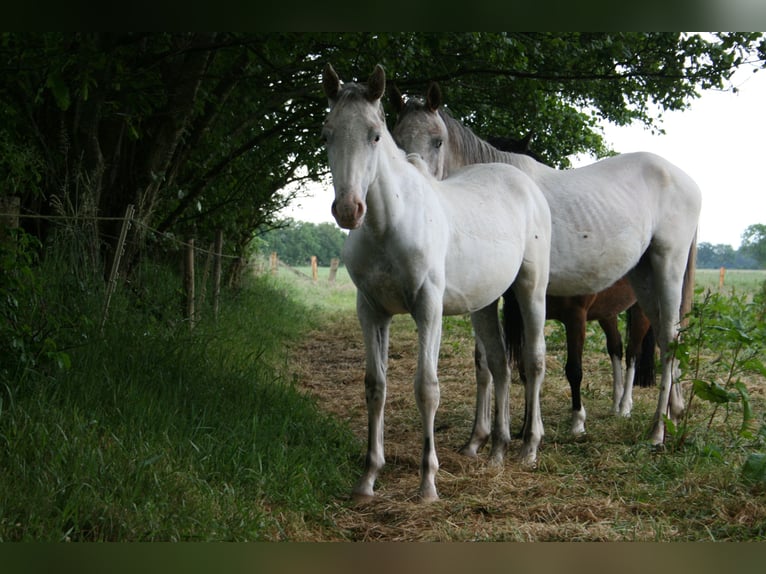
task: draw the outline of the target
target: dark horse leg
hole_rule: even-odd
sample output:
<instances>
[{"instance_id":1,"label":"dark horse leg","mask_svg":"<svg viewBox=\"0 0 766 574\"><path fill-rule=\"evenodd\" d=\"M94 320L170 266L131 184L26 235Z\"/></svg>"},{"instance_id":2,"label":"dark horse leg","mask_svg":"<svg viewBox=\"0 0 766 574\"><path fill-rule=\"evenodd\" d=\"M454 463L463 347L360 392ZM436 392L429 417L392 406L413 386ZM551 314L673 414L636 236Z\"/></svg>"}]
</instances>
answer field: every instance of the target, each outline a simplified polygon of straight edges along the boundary
<instances>
[{"instance_id":1,"label":"dark horse leg","mask_svg":"<svg viewBox=\"0 0 766 574\"><path fill-rule=\"evenodd\" d=\"M626 371L624 389L621 399L615 413L626 417L630 416L632 408L632 390L635 383L643 387L653 386L655 382L655 353L656 343L650 322L637 303L629 308L627 314L627 331L629 343L626 347Z\"/></svg>"},{"instance_id":2,"label":"dark horse leg","mask_svg":"<svg viewBox=\"0 0 766 574\"><path fill-rule=\"evenodd\" d=\"M582 367L582 356L586 330L587 307L583 306L572 306L564 316L558 318L565 325L567 344L567 360L565 368L566 376L570 386L572 397L572 421L571 432L575 435L581 435L585 433L586 412L581 397Z\"/></svg>"},{"instance_id":3,"label":"dark horse leg","mask_svg":"<svg viewBox=\"0 0 766 574\"><path fill-rule=\"evenodd\" d=\"M622 369L623 344L621 335L620 335L617 314L598 320L605 334L607 349L612 364L613 378L613 411L616 415L619 409L620 401L624 393L624 383Z\"/></svg>"}]
</instances>

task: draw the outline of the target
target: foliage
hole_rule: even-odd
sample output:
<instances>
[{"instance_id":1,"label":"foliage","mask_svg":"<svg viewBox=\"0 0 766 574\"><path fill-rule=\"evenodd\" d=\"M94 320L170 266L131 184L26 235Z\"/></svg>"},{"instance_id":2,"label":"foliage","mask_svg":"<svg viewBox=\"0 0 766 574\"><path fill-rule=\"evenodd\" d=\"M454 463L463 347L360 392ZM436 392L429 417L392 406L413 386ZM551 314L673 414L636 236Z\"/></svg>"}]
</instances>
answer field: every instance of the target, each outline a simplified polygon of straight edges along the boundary
<instances>
[{"instance_id":1,"label":"foliage","mask_svg":"<svg viewBox=\"0 0 766 574\"><path fill-rule=\"evenodd\" d=\"M20 230L11 230L4 241L0 240L0 354L3 358L0 368L0 380L24 379L27 372L34 371L43 374L65 369L71 365L69 355L60 348L59 334L63 323L66 319L62 311L44 294L44 286L34 269L37 262L40 245L36 239Z\"/></svg>"},{"instance_id":2,"label":"foliage","mask_svg":"<svg viewBox=\"0 0 766 574\"><path fill-rule=\"evenodd\" d=\"M261 236L261 251L266 253L276 251L281 261L293 266L308 265L311 256L316 256L320 266L329 266L332 258L339 258L346 234L333 224L327 223L316 224L308 222L286 220L283 227L271 230Z\"/></svg>"},{"instance_id":3,"label":"foliage","mask_svg":"<svg viewBox=\"0 0 766 574\"><path fill-rule=\"evenodd\" d=\"M304 331L307 311L271 282L263 279L223 298L219 323L203 319L191 334L187 326L174 318L180 278L170 270L152 265L138 271L133 289L116 291L112 310L102 333L97 329L103 295L86 291L68 291L69 313L90 318L77 324L81 344L68 350L72 362L68 369L28 369L24 378L3 370L0 379L0 541L278 540L291 537L295 525L314 524L321 529L326 503L349 489L353 463L359 448L346 427L319 412L313 400L298 390L284 368L286 346ZM45 276L52 258L46 258L37 280L46 299L60 299ZM70 339L75 330L55 334L56 339Z\"/></svg>"},{"instance_id":4,"label":"foliage","mask_svg":"<svg viewBox=\"0 0 766 574\"><path fill-rule=\"evenodd\" d=\"M267 227L290 196L279 193L289 184L319 178L327 168L317 135L326 107L317 76L325 62L332 62L344 77L365 77L377 62L386 66L389 78L409 94L421 94L430 80L440 81L452 112L482 135L518 135L533 131L537 149L548 162L565 166L567 155L583 152L608 154L596 123L603 118L621 124L637 121L659 128L654 110L683 109L704 89L722 89L735 69L757 58L756 49L765 45L761 33L680 34L676 33L230 33L3 33L0 37L0 160L0 181L9 183L1 193L20 195L24 213L49 213L54 195L81 215L121 218L128 204L137 206L136 240L129 242L129 262L144 248L150 228L211 242L216 229L224 229L230 254L242 256L256 229ZM92 250L110 258L120 223L101 220ZM44 223L34 229L41 240L47 232Z\"/></svg>"},{"instance_id":5,"label":"foliage","mask_svg":"<svg viewBox=\"0 0 766 574\"><path fill-rule=\"evenodd\" d=\"M742 244L739 250L744 252L758 262L761 268L766 267L766 224L752 224L742 233Z\"/></svg>"},{"instance_id":6,"label":"foliage","mask_svg":"<svg viewBox=\"0 0 766 574\"><path fill-rule=\"evenodd\" d=\"M706 242L698 243L697 260L697 267L717 269L724 266L728 269L753 269L762 268L765 266L760 263L753 257L748 249L743 246L736 250L731 245L723 244L718 244L714 245Z\"/></svg>"},{"instance_id":7,"label":"foliage","mask_svg":"<svg viewBox=\"0 0 766 574\"><path fill-rule=\"evenodd\" d=\"M722 448L740 447L744 444L763 446L766 419L760 418L754 413L747 385L748 378L754 376L766 377L766 367L762 359L766 345L766 331L763 320L766 315L766 283L764 288L753 297L745 294L726 296L708 291L694 307L689 317L689 323L682 333L682 339L674 348L682 370L690 378L691 390L683 420L677 426L668 420L668 429L673 438L671 445L673 449L678 449L691 440L696 440L706 451L714 453ZM744 476L753 481L763 481L766 477L760 469L761 453L751 453L743 469ZM695 398L713 406L706 420L693 420ZM713 427L720 410L723 410L723 426Z\"/></svg>"}]
</instances>

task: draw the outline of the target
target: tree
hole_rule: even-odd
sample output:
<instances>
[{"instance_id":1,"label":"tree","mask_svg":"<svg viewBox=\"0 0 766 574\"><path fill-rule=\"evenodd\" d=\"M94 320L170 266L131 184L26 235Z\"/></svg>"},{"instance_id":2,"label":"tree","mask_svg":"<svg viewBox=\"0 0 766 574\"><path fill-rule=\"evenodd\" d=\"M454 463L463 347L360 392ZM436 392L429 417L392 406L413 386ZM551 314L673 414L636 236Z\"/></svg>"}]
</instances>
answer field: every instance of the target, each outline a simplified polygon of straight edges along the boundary
<instances>
[{"instance_id":1,"label":"tree","mask_svg":"<svg viewBox=\"0 0 766 574\"><path fill-rule=\"evenodd\" d=\"M311 256L316 256L320 266L329 266L332 258L339 258L346 234L333 224L327 223L317 224L290 220L286 220L284 227L268 231L260 238L263 243L262 251L267 252L276 251L282 261L290 265L296 266L309 264Z\"/></svg>"},{"instance_id":2,"label":"tree","mask_svg":"<svg viewBox=\"0 0 766 574\"><path fill-rule=\"evenodd\" d=\"M747 227L742 236L742 242L739 250L751 256L759 265L762 268L766 267L766 224L754 224Z\"/></svg>"},{"instance_id":3,"label":"tree","mask_svg":"<svg viewBox=\"0 0 766 574\"><path fill-rule=\"evenodd\" d=\"M521 136L532 131L536 150L550 164L564 166L573 153L609 154L597 125L601 118L624 124L637 121L659 129L652 102L661 110L683 109L704 89L723 89L734 70L751 61L760 65L766 54L766 44L761 33L722 33L703 36L670 33L426 33L366 33L1 33L0 41L0 182L6 183L0 194L21 196L23 213L48 214L53 208L81 216L121 217L131 202L138 210L127 259L138 257L153 229L178 235L194 234L201 242L212 241L215 228L224 230L230 252L241 256L256 232L273 226L277 211L291 198L280 193L290 183L318 179L326 172L326 160L318 136L327 105L318 83L324 62L332 62L345 78L357 75L364 79L378 62L386 67L388 77L407 94L421 94L432 79L440 82L452 112L482 135ZM108 261L118 234L119 220L100 221L92 236L91 251ZM44 239L45 225L34 223L35 234Z\"/></svg>"}]
</instances>

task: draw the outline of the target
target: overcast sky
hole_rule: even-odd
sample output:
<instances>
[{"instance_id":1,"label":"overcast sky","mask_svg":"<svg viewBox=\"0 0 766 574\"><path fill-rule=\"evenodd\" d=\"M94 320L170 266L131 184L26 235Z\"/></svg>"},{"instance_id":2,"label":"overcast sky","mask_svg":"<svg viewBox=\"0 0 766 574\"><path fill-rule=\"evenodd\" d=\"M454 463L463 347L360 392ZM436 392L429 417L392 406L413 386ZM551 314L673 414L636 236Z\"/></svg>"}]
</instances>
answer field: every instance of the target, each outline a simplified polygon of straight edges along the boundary
<instances>
[{"instance_id":1,"label":"overcast sky","mask_svg":"<svg viewBox=\"0 0 766 574\"><path fill-rule=\"evenodd\" d=\"M706 90L685 112L665 112L663 124L666 134L653 135L641 126L618 127L610 125L604 126L606 139L617 152L650 151L661 155L686 171L700 186L703 196L698 241L739 247L743 231L751 224L766 223L766 89L766 69L754 74L749 68L738 71L733 82L739 89L738 93ZM333 220L329 209L334 195L330 188L317 185L310 188L312 196L296 200L283 214L295 219L317 223Z\"/></svg>"}]
</instances>

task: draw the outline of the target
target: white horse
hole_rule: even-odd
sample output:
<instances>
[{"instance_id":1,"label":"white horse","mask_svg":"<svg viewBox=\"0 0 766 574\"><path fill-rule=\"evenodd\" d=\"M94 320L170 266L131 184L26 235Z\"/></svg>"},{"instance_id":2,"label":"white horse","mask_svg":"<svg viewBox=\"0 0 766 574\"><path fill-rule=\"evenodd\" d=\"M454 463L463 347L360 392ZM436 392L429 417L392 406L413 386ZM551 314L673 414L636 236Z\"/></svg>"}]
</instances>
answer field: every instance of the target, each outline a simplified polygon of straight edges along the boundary
<instances>
[{"instance_id":1,"label":"white horse","mask_svg":"<svg viewBox=\"0 0 766 574\"><path fill-rule=\"evenodd\" d=\"M687 174L661 157L648 153L622 154L578 169L556 170L526 155L499 151L441 109L441 95L437 85L432 84L424 101L413 97L400 104L398 120L393 132L396 142L406 151L420 154L436 178L442 178L467 165L486 162L505 162L525 172L539 185L549 204L552 220L552 238L549 295L564 296L597 293L627 275L639 303L654 328L661 354L662 372L658 402L650 435L653 445L664 442L664 415L676 421L684 409L683 398L675 381L677 366L670 346L678 337L680 318L690 310L693 296L697 228L701 203L700 189ZM632 405L631 393L627 392L622 395L621 415L629 416ZM472 438L472 444L481 445L483 437ZM584 409L574 417L585 419ZM485 401L487 396L479 396L476 401ZM477 414L486 411L477 407Z\"/></svg>"},{"instance_id":2,"label":"white horse","mask_svg":"<svg viewBox=\"0 0 766 574\"><path fill-rule=\"evenodd\" d=\"M372 497L376 476L384 464L383 425L390 320L394 314L410 313L418 327L418 364L415 376L415 396L423 424L423 450L419 496L425 501L438 499L434 478L438 467L434 438L434 420L440 396L437 374L442 315L470 313L480 351L485 355L496 384L496 408L491 459L500 462L509 443L508 402L510 371L497 312L497 300L509 289L513 289L521 307L526 338L525 363L529 384L525 394L526 425L520 457L525 464L534 464L543 432L539 396L545 368L544 315L550 251L550 211L538 187L519 170L505 164L471 166L440 182L433 178L420 157L404 155L388 132L380 99L385 89L385 71L378 65L366 84L342 83L330 65L324 69L323 86L331 107L322 131L335 190L332 212L339 225L351 231L343 249L343 259L357 288L357 310L366 348L365 394L368 413L368 447L364 472L352 491L357 500Z\"/></svg>"}]
</instances>

